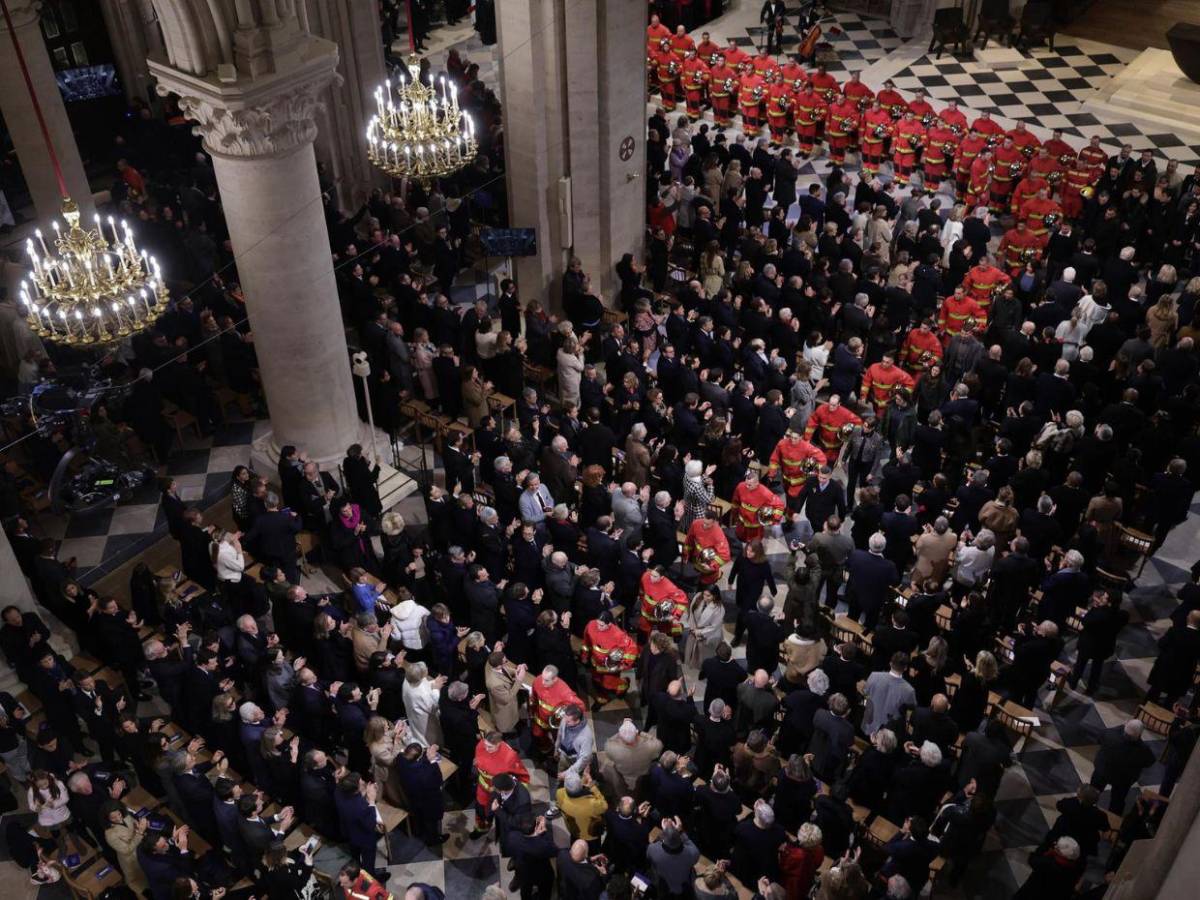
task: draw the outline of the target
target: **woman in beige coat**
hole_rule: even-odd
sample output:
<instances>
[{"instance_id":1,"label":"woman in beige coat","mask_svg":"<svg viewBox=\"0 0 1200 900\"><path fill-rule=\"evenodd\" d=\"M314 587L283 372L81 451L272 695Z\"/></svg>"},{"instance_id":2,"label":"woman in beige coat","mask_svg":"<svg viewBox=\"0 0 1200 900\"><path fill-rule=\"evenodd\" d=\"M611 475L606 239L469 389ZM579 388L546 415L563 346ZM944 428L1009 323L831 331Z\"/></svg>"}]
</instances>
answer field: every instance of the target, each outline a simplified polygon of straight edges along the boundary
<instances>
[{"instance_id":1,"label":"woman in beige coat","mask_svg":"<svg viewBox=\"0 0 1200 900\"><path fill-rule=\"evenodd\" d=\"M464 409L468 421L472 428L478 428L484 418L489 415L488 399L492 387L491 383L483 380L478 370L473 366L463 366L462 373L462 385L461 389Z\"/></svg>"},{"instance_id":2,"label":"woman in beige coat","mask_svg":"<svg viewBox=\"0 0 1200 900\"><path fill-rule=\"evenodd\" d=\"M146 833L149 823L149 817L136 818L123 809L119 804L114 801L105 804L107 824L104 834L105 840L117 855L118 863L126 884L135 895L140 896L148 887L148 882L137 859L137 849Z\"/></svg>"},{"instance_id":3,"label":"woman in beige coat","mask_svg":"<svg viewBox=\"0 0 1200 900\"><path fill-rule=\"evenodd\" d=\"M950 557L957 543L957 535L950 530L948 520L940 515L932 525L926 525L924 531L917 539L914 547L916 558L911 575L912 583L918 585L927 579L933 579L940 582L944 580L949 568Z\"/></svg>"},{"instance_id":4,"label":"woman in beige coat","mask_svg":"<svg viewBox=\"0 0 1200 900\"><path fill-rule=\"evenodd\" d=\"M1000 488L995 499L987 501L980 510L978 517L980 526L993 532L997 548L1006 548L1015 534L1019 515L1013 506L1014 496L1011 487L1005 486Z\"/></svg>"},{"instance_id":5,"label":"woman in beige coat","mask_svg":"<svg viewBox=\"0 0 1200 900\"><path fill-rule=\"evenodd\" d=\"M485 683L488 695L489 708L496 730L507 735L515 731L520 715L518 703L519 685L523 682L526 672L526 665L515 666L505 658L502 651L498 650L491 654L484 669Z\"/></svg>"},{"instance_id":6,"label":"woman in beige coat","mask_svg":"<svg viewBox=\"0 0 1200 900\"><path fill-rule=\"evenodd\" d=\"M819 667L828 652L827 646L823 639L809 635L805 637L798 633L792 633L781 645L785 660L785 680L792 685L803 685L809 672Z\"/></svg>"},{"instance_id":7,"label":"woman in beige coat","mask_svg":"<svg viewBox=\"0 0 1200 900\"><path fill-rule=\"evenodd\" d=\"M637 486L639 490L647 484L652 463L652 456L649 449L645 443L647 432L645 425L639 422L634 424L626 441L622 472L625 480L631 482Z\"/></svg>"},{"instance_id":8,"label":"woman in beige coat","mask_svg":"<svg viewBox=\"0 0 1200 900\"><path fill-rule=\"evenodd\" d=\"M1164 295L1146 312L1145 321L1151 332L1150 343L1157 350L1168 346L1177 327L1179 319L1174 298L1169 295Z\"/></svg>"},{"instance_id":9,"label":"woman in beige coat","mask_svg":"<svg viewBox=\"0 0 1200 900\"><path fill-rule=\"evenodd\" d=\"M371 757L375 783L384 786L384 797L388 802L398 806L405 806L402 786L392 764L403 751L407 743L404 724L398 720L394 726L384 717L374 716L368 722L364 732L364 739Z\"/></svg>"}]
</instances>

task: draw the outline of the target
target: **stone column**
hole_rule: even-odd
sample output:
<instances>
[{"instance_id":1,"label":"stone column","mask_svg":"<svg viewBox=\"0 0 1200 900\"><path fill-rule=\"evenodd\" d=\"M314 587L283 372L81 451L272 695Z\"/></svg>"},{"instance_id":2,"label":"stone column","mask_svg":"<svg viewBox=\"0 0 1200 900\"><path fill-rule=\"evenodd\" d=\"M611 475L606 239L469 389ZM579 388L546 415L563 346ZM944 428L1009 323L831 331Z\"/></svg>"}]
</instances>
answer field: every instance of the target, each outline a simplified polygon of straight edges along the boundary
<instances>
[{"instance_id":1,"label":"stone column","mask_svg":"<svg viewBox=\"0 0 1200 900\"><path fill-rule=\"evenodd\" d=\"M603 300L611 302L616 280L612 267L624 252L641 253L644 237L645 79L644 36L646 8L639 0L612 0L571 3L568 17L566 0L507 0L497 5L505 131L510 222L513 227L531 227L537 230L539 256L515 261L522 297L539 299L559 307L561 275L572 252L581 259Z\"/></svg>"},{"instance_id":2,"label":"stone column","mask_svg":"<svg viewBox=\"0 0 1200 900\"><path fill-rule=\"evenodd\" d=\"M37 98L65 179L67 191L83 213L85 222L90 220L93 207L92 194L80 157L73 132L39 27L40 0L9 0L8 7ZM33 106L5 21L0 16L0 105L39 218L45 221L61 217L62 197Z\"/></svg>"},{"instance_id":3,"label":"stone column","mask_svg":"<svg viewBox=\"0 0 1200 900\"><path fill-rule=\"evenodd\" d=\"M368 161L365 137L366 124L374 110L373 91L387 78L382 44L381 27L376 3L359 0L306 0L307 24L312 33L337 43L341 50L338 71L342 79L340 84L332 82L326 90L315 152L333 180L341 207L349 211L357 209L375 187L387 188L388 178Z\"/></svg>"},{"instance_id":4,"label":"stone column","mask_svg":"<svg viewBox=\"0 0 1200 900\"><path fill-rule=\"evenodd\" d=\"M150 64L161 94L176 93L183 113L196 121L207 152L211 154L249 316L274 432L262 450L269 456L285 443L305 448L315 462L340 460L349 444L359 440L363 428L358 419L313 151L319 99L335 75L338 51L333 43L312 37L285 71L226 83L181 72L152 57Z\"/></svg>"},{"instance_id":5,"label":"stone column","mask_svg":"<svg viewBox=\"0 0 1200 900\"><path fill-rule=\"evenodd\" d=\"M128 102L137 98L151 103L154 99L147 63L147 58L152 48L148 45L147 36L151 29L157 30L157 25L144 19L145 8L141 0L100 0L100 6L115 57L115 63Z\"/></svg>"}]
</instances>

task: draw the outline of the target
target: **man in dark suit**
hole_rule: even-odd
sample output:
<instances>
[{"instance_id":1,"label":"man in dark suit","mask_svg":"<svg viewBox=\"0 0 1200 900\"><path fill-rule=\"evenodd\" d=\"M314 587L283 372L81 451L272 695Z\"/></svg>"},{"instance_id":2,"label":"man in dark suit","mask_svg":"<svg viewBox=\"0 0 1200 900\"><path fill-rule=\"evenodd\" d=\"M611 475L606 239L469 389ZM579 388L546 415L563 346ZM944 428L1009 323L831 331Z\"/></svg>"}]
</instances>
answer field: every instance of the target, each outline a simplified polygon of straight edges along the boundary
<instances>
[{"instance_id":1,"label":"man in dark suit","mask_svg":"<svg viewBox=\"0 0 1200 900\"><path fill-rule=\"evenodd\" d=\"M230 851L230 858L235 869L243 873L249 872L253 866L239 827L241 817L238 811L237 804L241 797L241 788L230 779L221 777L214 783L211 808L219 839L217 846L223 846Z\"/></svg>"},{"instance_id":2,"label":"man in dark suit","mask_svg":"<svg viewBox=\"0 0 1200 900\"><path fill-rule=\"evenodd\" d=\"M813 735L809 747L814 756L812 769L824 782L834 783L845 764L847 754L854 741L854 725L848 720L849 704L846 697L841 694L833 694L828 701L828 709L818 709L813 720Z\"/></svg>"},{"instance_id":3,"label":"man in dark suit","mask_svg":"<svg viewBox=\"0 0 1200 900\"><path fill-rule=\"evenodd\" d=\"M1158 655L1150 672L1147 702L1157 702L1165 695L1165 702L1169 706L1191 688L1197 663L1200 659L1200 609L1189 612L1184 625L1174 624L1158 642Z\"/></svg>"},{"instance_id":4,"label":"man in dark suit","mask_svg":"<svg viewBox=\"0 0 1200 900\"><path fill-rule=\"evenodd\" d=\"M220 680L219 675L219 658L209 650L201 650L196 659L196 664L190 667L185 675L184 688L183 720L186 727L194 733L203 734L210 731L213 699L220 693L233 687L233 682L228 679Z\"/></svg>"},{"instance_id":5,"label":"man in dark suit","mask_svg":"<svg viewBox=\"0 0 1200 900\"><path fill-rule=\"evenodd\" d=\"M503 854L511 856L508 839L511 830L520 817L531 812L532 802L529 792L525 785L508 773L500 773L493 778L491 807L497 826L497 841Z\"/></svg>"},{"instance_id":6,"label":"man in dark suit","mask_svg":"<svg viewBox=\"0 0 1200 900\"><path fill-rule=\"evenodd\" d=\"M990 602L993 623L1008 631L1014 626L1020 613L1029 598L1030 592L1038 582L1044 571L1038 560L1030 557L1028 540L1024 537L1016 537L1010 543L1010 553L996 562L991 571L991 587Z\"/></svg>"},{"instance_id":7,"label":"man in dark suit","mask_svg":"<svg viewBox=\"0 0 1200 900\"><path fill-rule=\"evenodd\" d=\"M1123 814L1128 791L1144 770L1155 762L1155 755L1141 739L1144 727L1140 720L1130 719L1124 725L1109 729L1104 734L1096 760L1090 784L1100 792L1111 784L1110 810L1119 815Z\"/></svg>"},{"instance_id":8,"label":"man in dark suit","mask_svg":"<svg viewBox=\"0 0 1200 900\"><path fill-rule=\"evenodd\" d=\"M678 526L676 514L670 493L664 490L656 493L648 506L646 523L643 529L643 544L653 551L651 563L669 568L679 557L678 540L677 536Z\"/></svg>"},{"instance_id":9,"label":"man in dark suit","mask_svg":"<svg viewBox=\"0 0 1200 900\"><path fill-rule=\"evenodd\" d=\"M589 857L588 843L583 840L575 840L567 850L559 850L557 858L557 866L560 896L565 900L599 900L604 892L607 867L602 860L592 861Z\"/></svg>"},{"instance_id":10,"label":"man in dark suit","mask_svg":"<svg viewBox=\"0 0 1200 900\"><path fill-rule=\"evenodd\" d=\"M164 832L150 832L136 851L138 862L146 877L153 900L171 900L176 879L181 878L187 879L192 877L194 872L194 858L188 851L188 827L179 825L169 836Z\"/></svg>"},{"instance_id":11,"label":"man in dark suit","mask_svg":"<svg viewBox=\"0 0 1200 900\"><path fill-rule=\"evenodd\" d=\"M299 454L296 447L291 445L285 445L281 447L278 468L279 481L284 504L292 509L299 509L301 505L300 489L303 478L303 468L307 455Z\"/></svg>"},{"instance_id":12,"label":"man in dark suit","mask_svg":"<svg viewBox=\"0 0 1200 900\"><path fill-rule=\"evenodd\" d=\"M580 456L582 466L599 465L605 469L606 477L611 478L613 473L613 449L617 444L616 436L610 428L601 422L598 409L593 407L586 410L586 425L579 437Z\"/></svg>"},{"instance_id":13,"label":"man in dark suit","mask_svg":"<svg viewBox=\"0 0 1200 900\"><path fill-rule=\"evenodd\" d=\"M909 616L905 609L897 607L893 611L889 622L879 626L872 638L873 652L871 658L874 670L883 671L894 653L899 652L909 655L920 645L920 636L909 628Z\"/></svg>"},{"instance_id":14,"label":"man in dark suit","mask_svg":"<svg viewBox=\"0 0 1200 900\"><path fill-rule=\"evenodd\" d=\"M335 840L341 840L341 831L335 799L338 772L330 762L323 750L311 749L304 755L300 779L300 794L304 820L320 834Z\"/></svg>"},{"instance_id":15,"label":"man in dark suit","mask_svg":"<svg viewBox=\"0 0 1200 900\"><path fill-rule=\"evenodd\" d=\"M1099 686L1104 662L1115 652L1118 634L1129 621L1129 614L1120 608L1120 600L1109 592L1101 590L1094 594L1091 606L1082 618L1077 648L1077 657L1069 681L1071 688L1076 688L1088 663L1092 665L1086 689L1086 694L1093 695Z\"/></svg>"},{"instance_id":16,"label":"man in dark suit","mask_svg":"<svg viewBox=\"0 0 1200 900\"><path fill-rule=\"evenodd\" d=\"M603 515L596 520L595 526L586 529L587 547L587 564L591 567L599 570L602 581L607 582L616 578L621 546L613 536L613 521L611 516Z\"/></svg>"},{"instance_id":17,"label":"man in dark suit","mask_svg":"<svg viewBox=\"0 0 1200 900\"><path fill-rule=\"evenodd\" d=\"M911 724L912 734L911 741L919 746L926 741L930 741L937 745L948 758L951 753L951 749L958 737L958 725L949 715L950 702L944 694L938 693L933 696L929 707L920 707L913 711Z\"/></svg>"},{"instance_id":18,"label":"man in dark suit","mask_svg":"<svg viewBox=\"0 0 1200 900\"><path fill-rule=\"evenodd\" d=\"M256 518L242 543L253 549L253 553L260 562L282 568L290 584L300 584L301 575L297 560L295 537L301 530L302 524L298 514L294 510L280 511L278 497L269 493L265 501L266 512Z\"/></svg>"},{"instance_id":19,"label":"man in dark suit","mask_svg":"<svg viewBox=\"0 0 1200 900\"><path fill-rule=\"evenodd\" d=\"M415 834L432 847L445 842L450 836L441 829L444 811L443 788L443 777L437 761L437 748L410 743L393 764L403 789L408 811L415 824ZM466 737L474 744L477 730L473 725ZM470 772L470 754L466 766L460 767L460 771ZM451 727L445 725L446 734L451 734Z\"/></svg>"},{"instance_id":20,"label":"man in dark suit","mask_svg":"<svg viewBox=\"0 0 1200 900\"><path fill-rule=\"evenodd\" d=\"M847 510L845 490L842 482L831 477L832 471L829 466L822 466L819 470L816 478L808 478L800 493L805 515L815 531L819 531L830 517L835 514L840 518L844 518Z\"/></svg>"},{"instance_id":21,"label":"man in dark suit","mask_svg":"<svg viewBox=\"0 0 1200 900\"><path fill-rule=\"evenodd\" d=\"M306 530L320 533L324 531L329 519L329 504L338 493L338 485L328 473L320 471L316 463L307 461L304 466L302 479L299 485L299 496L301 517Z\"/></svg>"},{"instance_id":22,"label":"man in dark suit","mask_svg":"<svg viewBox=\"0 0 1200 900\"><path fill-rule=\"evenodd\" d=\"M899 584L899 574L894 563L884 557L883 553L886 548L886 540L882 534L876 533L868 539L868 551L856 549L851 552L847 560L848 579L846 592L849 616L857 621L861 619L867 632L874 631L884 601L892 595L891 588Z\"/></svg>"},{"instance_id":23,"label":"man in dark suit","mask_svg":"<svg viewBox=\"0 0 1200 900\"><path fill-rule=\"evenodd\" d=\"M625 796L605 814L605 837L603 849L614 868L624 871L636 871L644 869L645 854L653 824L650 820L651 806L649 802L642 803L640 807L632 797Z\"/></svg>"},{"instance_id":24,"label":"man in dark suit","mask_svg":"<svg viewBox=\"0 0 1200 900\"><path fill-rule=\"evenodd\" d=\"M220 750L214 752L212 763L198 764L193 754L188 751L174 760L174 778L177 791L185 806L182 812L191 827L210 842L218 841L220 837L213 809L214 787L205 774L224 757Z\"/></svg>"},{"instance_id":25,"label":"man in dark suit","mask_svg":"<svg viewBox=\"0 0 1200 900\"><path fill-rule=\"evenodd\" d=\"M717 647L713 656L703 661L698 677L706 682L703 705L707 710L715 699L721 699L732 711L737 709L737 689L746 680L747 671L742 663L732 658L732 649L728 643L722 641Z\"/></svg>"},{"instance_id":26,"label":"man in dark suit","mask_svg":"<svg viewBox=\"0 0 1200 900\"><path fill-rule=\"evenodd\" d=\"M1148 519L1154 525L1154 549L1161 547L1171 530L1187 518L1193 492L1192 486L1185 476L1188 464L1180 457L1171 460L1165 472L1161 472L1152 476L1149 485Z\"/></svg>"},{"instance_id":27,"label":"man in dark suit","mask_svg":"<svg viewBox=\"0 0 1200 900\"><path fill-rule=\"evenodd\" d=\"M277 814L268 818L263 818L264 796L260 793L244 796L238 801L238 811L241 817L238 827L248 852L253 859L261 859L262 855L275 843L282 839L292 825L293 811L291 807L285 807ZM373 814L370 823L374 824Z\"/></svg>"}]
</instances>

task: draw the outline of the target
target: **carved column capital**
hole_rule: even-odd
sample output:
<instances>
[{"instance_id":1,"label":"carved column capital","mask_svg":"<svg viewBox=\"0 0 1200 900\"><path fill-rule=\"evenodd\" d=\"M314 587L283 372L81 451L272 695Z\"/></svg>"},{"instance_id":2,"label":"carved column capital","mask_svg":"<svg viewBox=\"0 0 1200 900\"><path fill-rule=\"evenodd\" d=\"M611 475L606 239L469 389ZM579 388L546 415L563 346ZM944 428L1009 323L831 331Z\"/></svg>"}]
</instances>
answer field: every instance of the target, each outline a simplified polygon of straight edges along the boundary
<instances>
[{"instance_id":1,"label":"carved column capital","mask_svg":"<svg viewBox=\"0 0 1200 900\"><path fill-rule=\"evenodd\" d=\"M336 69L338 55L336 46L330 42L310 38L321 52L310 54L301 65L288 72L222 82L217 78L190 75L151 59L150 68L157 80L156 89L160 96L177 95L180 108L186 117L196 122L193 132L202 138L206 150L212 154L227 157L268 157L285 155L316 139L318 116L323 109L325 87L341 82Z\"/></svg>"}]
</instances>

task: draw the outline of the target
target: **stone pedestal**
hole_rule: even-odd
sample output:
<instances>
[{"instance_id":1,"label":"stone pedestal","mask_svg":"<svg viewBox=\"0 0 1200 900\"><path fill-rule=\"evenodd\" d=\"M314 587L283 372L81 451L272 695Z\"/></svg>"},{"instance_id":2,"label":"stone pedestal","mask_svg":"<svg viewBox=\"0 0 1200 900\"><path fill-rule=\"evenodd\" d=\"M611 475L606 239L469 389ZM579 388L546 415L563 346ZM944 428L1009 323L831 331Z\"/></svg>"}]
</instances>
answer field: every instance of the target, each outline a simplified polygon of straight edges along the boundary
<instances>
[{"instance_id":1,"label":"stone pedestal","mask_svg":"<svg viewBox=\"0 0 1200 900\"><path fill-rule=\"evenodd\" d=\"M9 0L8 7L36 95L70 195L84 215L84 222L90 221L93 210L92 194L39 26L40 0ZM45 222L61 217L62 196L25 81L4 20L0 17L0 108L9 131L39 218Z\"/></svg>"},{"instance_id":2,"label":"stone pedestal","mask_svg":"<svg viewBox=\"0 0 1200 900\"><path fill-rule=\"evenodd\" d=\"M331 42L303 34L301 42L285 41L286 56L254 55L256 67L276 70L231 81L186 73L157 58L149 61L161 94L177 93L181 110L195 122L213 161L254 339L272 424L271 447L292 444L305 449L313 460L324 465L341 460L348 445L359 440L363 429L358 419L313 149L320 98L335 76L338 49ZM264 46L238 29L239 44L252 49ZM299 32L293 26L285 37Z\"/></svg>"},{"instance_id":3,"label":"stone pedestal","mask_svg":"<svg viewBox=\"0 0 1200 900\"><path fill-rule=\"evenodd\" d=\"M1018 49L1003 46L990 42L987 47L982 49L975 49L974 56L977 63L997 71L1027 68L1036 64L1033 60L1027 59Z\"/></svg>"},{"instance_id":4,"label":"stone pedestal","mask_svg":"<svg viewBox=\"0 0 1200 900\"><path fill-rule=\"evenodd\" d=\"M1121 121L1133 117L1158 124L1166 131L1178 134L1190 143L1200 142L1200 85L1188 78L1177 65L1170 51L1159 49L1147 49L1122 70L1090 95L1082 98L1082 108L1089 112L1119 117Z\"/></svg>"},{"instance_id":5,"label":"stone pedestal","mask_svg":"<svg viewBox=\"0 0 1200 900\"><path fill-rule=\"evenodd\" d=\"M645 65L644 52L645 4L635 0L575 4L565 16L563 0L507 0L497 5L503 103L510 220L512 225L537 230L538 256L516 260L517 281L524 300L536 298L556 309L561 301L561 277L570 255L578 256L592 279L594 292L610 303L617 283L613 267L626 251L640 256L644 240L645 181Z\"/></svg>"},{"instance_id":6,"label":"stone pedestal","mask_svg":"<svg viewBox=\"0 0 1200 900\"><path fill-rule=\"evenodd\" d=\"M892 28L901 37L908 39L928 29L931 25L936 4L936 0L892 0L889 19Z\"/></svg>"}]
</instances>

